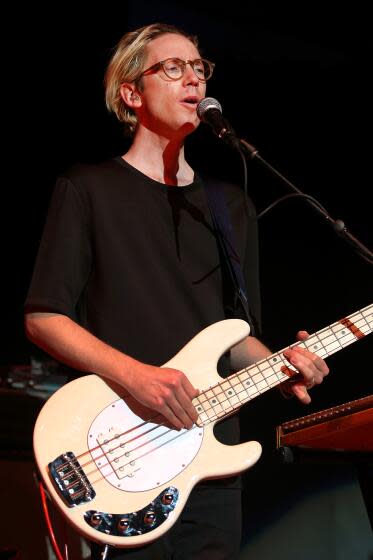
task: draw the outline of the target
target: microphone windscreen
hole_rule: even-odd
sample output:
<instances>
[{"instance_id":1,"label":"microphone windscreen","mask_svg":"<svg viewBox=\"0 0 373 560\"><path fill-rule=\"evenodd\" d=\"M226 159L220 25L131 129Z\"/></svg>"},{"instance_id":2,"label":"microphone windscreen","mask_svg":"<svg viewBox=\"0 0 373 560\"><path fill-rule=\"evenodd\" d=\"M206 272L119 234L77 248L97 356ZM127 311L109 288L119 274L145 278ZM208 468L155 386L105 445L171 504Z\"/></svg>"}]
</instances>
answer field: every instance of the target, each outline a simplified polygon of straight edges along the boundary
<instances>
[{"instance_id":1,"label":"microphone windscreen","mask_svg":"<svg viewBox=\"0 0 373 560\"><path fill-rule=\"evenodd\" d=\"M210 109L217 109L221 114L222 112L222 108L220 104L215 98L210 97L206 97L200 101L197 106L197 114L200 120L204 121L204 116L206 112Z\"/></svg>"}]
</instances>

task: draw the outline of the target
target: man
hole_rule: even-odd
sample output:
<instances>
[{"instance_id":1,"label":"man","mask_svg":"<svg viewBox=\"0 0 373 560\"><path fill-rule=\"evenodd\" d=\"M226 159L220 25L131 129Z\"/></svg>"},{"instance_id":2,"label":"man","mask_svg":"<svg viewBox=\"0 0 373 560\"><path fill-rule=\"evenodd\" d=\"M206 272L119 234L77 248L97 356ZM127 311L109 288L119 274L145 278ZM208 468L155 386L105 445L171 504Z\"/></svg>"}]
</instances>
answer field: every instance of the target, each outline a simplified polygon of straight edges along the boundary
<instances>
[{"instance_id":1,"label":"man","mask_svg":"<svg viewBox=\"0 0 373 560\"><path fill-rule=\"evenodd\" d=\"M198 125L197 104L206 95L206 80L210 78L214 65L200 56L196 39L171 26L154 24L127 34L119 42L106 72L106 100L109 107L134 135L130 149L122 156L93 166L76 166L57 181L26 304L26 330L30 339L51 355L79 371L93 372L124 387L137 401L159 413L177 429L191 428L198 417L192 401L199 393L182 371L162 366L194 336L205 327L230 316L243 317L220 254L202 180L185 159L184 140ZM147 547L112 552L113 557L226 559L237 557L240 539L240 492L237 478L201 484L193 491L180 519L166 535ZM224 185L224 191L234 228L243 268L250 286L249 301L252 314L259 323L256 230L254 209L247 213L242 192L233 185ZM303 403L311 401L306 389L320 383L329 370L323 360L298 346L286 351L286 358L303 376L303 381L291 384L291 389ZM248 336L219 361L219 372L224 375L268 356L271 352L254 336ZM236 416L218 425L218 437L227 444L239 441ZM94 545L93 558L99 558L100 547Z\"/></svg>"}]
</instances>

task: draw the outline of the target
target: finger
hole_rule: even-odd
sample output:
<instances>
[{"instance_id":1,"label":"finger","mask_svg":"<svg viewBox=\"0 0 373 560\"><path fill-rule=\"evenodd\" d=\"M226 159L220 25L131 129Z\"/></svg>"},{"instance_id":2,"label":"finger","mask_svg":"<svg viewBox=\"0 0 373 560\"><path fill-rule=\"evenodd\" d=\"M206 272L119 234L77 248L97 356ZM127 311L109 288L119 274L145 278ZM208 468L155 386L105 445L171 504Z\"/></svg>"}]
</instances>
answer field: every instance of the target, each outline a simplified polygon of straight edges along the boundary
<instances>
[{"instance_id":1,"label":"finger","mask_svg":"<svg viewBox=\"0 0 373 560\"><path fill-rule=\"evenodd\" d=\"M188 416L189 420L192 422L192 426L196 422L198 418L198 414L195 407L192 402L192 398L194 398L199 394L198 390L196 396L196 391L191 384L189 388L190 393L189 394L182 385L177 391L176 396L179 402L184 411ZM189 428L192 427L189 423L185 426ZM189 396L191 392L192 396Z\"/></svg>"},{"instance_id":2,"label":"finger","mask_svg":"<svg viewBox=\"0 0 373 560\"><path fill-rule=\"evenodd\" d=\"M310 360L300 353L294 352L294 349L287 349L283 354L289 363L294 366L304 379L304 384L309 384L312 382L315 375L315 371Z\"/></svg>"},{"instance_id":3,"label":"finger","mask_svg":"<svg viewBox=\"0 0 373 560\"><path fill-rule=\"evenodd\" d=\"M185 427L191 428L198 418L198 414L195 407L192 402L193 399L199 395L200 391L194 387L186 376L186 375L181 372L179 372L181 375L181 384L177 384L174 389L174 393L181 407L184 412L189 417L185 423ZM177 409L175 411L179 416L179 409L176 402ZM184 413L181 417L185 418Z\"/></svg>"},{"instance_id":4,"label":"finger","mask_svg":"<svg viewBox=\"0 0 373 560\"><path fill-rule=\"evenodd\" d=\"M185 391L190 399L193 399L199 395L200 391L194 387L184 373L182 380L182 384Z\"/></svg>"},{"instance_id":5,"label":"finger","mask_svg":"<svg viewBox=\"0 0 373 560\"><path fill-rule=\"evenodd\" d=\"M291 386L291 389L295 396L304 404L308 404L311 402L311 398L309 394L308 393L306 386L302 383L296 383Z\"/></svg>"},{"instance_id":6,"label":"finger","mask_svg":"<svg viewBox=\"0 0 373 560\"><path fill-rule=\"evenodd\" d=\"M184 424L174 413L171 407L166 404L162 407L161 413L168 422L170 422L171 426L179 430L183 429L184 428Z\"/></svg>"},{"instance_id":7,"label":"finger","mask_svg":"<svg viewBox=\"0 0 373 560\"><path fill-rule=\"evenodd\" d=\"M324 360L318 355L304 347L300 345L299 346L295 346L290 349L290 354L299 355L300 355L304 356L314 364L317 368L321 370L324 369L328 369L328 368Z\"/></svg>"},{"instance_id":8,"label":"finger","mask_svg":"<svg viewBox=\"0 0 373 560\"><path fill-rule=\"evenodd\" d=\"M296 336L297 340L301 341L306 340L310 336L308 332L306 331L301 330L300 332L299 330Z\"/></svg>"},{"instance_id":9,"label":"finger","mask_svg":"<svg viewBox=\"0 0 373 560\"><path fill-rule=\"evenodd\" d=\"M319 384L322 382L324 376L329 373L329 369L326 363L321 357L316 355L301 347L295 347L284 352L284 355L289 362L300 371L309 382L314 378L315 382Z\"/></svg>"},{"instance_id":10,"label":"finger","mask_svg":"<svg viewBox=\"0 0 373 560\"><path fill-rule=\"evenodd\" d=\"M192 428L193 424L198 419L198 415L195 409L190 400L187 396L184 391L179 391L168 400L167 404L177 418L182 424L182 427L186 427L188 429Z\"/></svg>"},{"instance_id":11,"label":"finger","mask_svg":"<svg viewBox=\"0 0 373 560\"><path fill-rule=\"evenodd\" d=\"M173 381L172 386L172 393L170 396L175 398L168 399L168 403L171 407L178 418L180 418L184 423L184 427L191 428L198 418L198 414L192 402L192 399L199 395L199 390L194 387L184 373L178 370L173 370L177 375Z\"/></svg>"},{"instance_id":12,"label":"finger","mask_svg":"<svg viewBox=\"0 0 373 560\"><path fill-rule=\"evenodd\" d=\"M198 414L192 403L192 399L200 393L194 388L183 372L172 368L166 368L162 370L162 375L160 385L159 401L156 408L160 412L171 421L171 413L175 418L172 419L174 426L191 428L198 418ZM179 422L174 422L176 417Z\"/></svg>"},{"instance_id":13,"label":"finger","mask_svg":"<svg viewBox=\"0 0 373 560\"><path fill-rule=\"evenodd\" d=\"M162 387L161 392L153 398L151 404L146 403L146 405L160 413L171 425L178 429L185 428L186 424L190 425L190 420L186 413L183 410L176 398L173 389Z\"/></svg>"}]
</instances>

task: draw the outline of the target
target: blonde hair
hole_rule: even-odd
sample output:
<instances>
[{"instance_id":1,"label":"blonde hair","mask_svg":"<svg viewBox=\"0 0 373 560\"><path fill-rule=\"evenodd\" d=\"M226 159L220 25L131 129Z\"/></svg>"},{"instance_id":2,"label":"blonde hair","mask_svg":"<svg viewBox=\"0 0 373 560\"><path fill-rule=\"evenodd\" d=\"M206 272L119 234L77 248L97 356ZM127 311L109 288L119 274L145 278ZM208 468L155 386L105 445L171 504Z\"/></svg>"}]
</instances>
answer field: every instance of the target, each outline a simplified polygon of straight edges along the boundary
<instances>
[{"instance_id":1,"label":"blonde hair","mask_svg":"<svg viewBox=\"0 0 373 560\"><path fill-rule=\"evenodd\" d=\"M198 41L196 37L190 35L174 26L160 23L155 23L127 33L119 41L110 60L106 71L104 80L106 105L109 111L114 112L120 122L124 123L125 130L130 136L134 133L137 123L137 118L135 112L125 104L120 94L120 86L125 82L132 83L136 83L141 92L142 85L141 76L143 71L146 58L146 47L153 39L164 34L172 33L183 36L190 40L198 48Z\"/></svg>"}]
</instances>

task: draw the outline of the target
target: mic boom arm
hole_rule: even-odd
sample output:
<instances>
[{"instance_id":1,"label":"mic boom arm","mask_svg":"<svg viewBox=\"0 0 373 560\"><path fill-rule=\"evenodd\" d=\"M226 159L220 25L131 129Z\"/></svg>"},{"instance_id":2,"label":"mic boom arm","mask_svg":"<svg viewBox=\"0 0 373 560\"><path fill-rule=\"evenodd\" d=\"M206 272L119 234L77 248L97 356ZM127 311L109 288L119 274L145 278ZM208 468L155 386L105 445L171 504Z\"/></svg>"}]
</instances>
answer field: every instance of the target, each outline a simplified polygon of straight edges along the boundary
<instances>
[{"instance_id":1,"label":"mic boom arm","mask_svg":"<svg viewBox=\"0 0 373 560\"><path fill-rule=\"evenodd\" d=\"M238 139L243 150L250 159L256 159L292 190L293 194L288 195L281 198L276 201L261 213L258 217L261 217L278 203L292 197L302 197L320 214L339 236L343 238L356 252L370 264L373 264L373 254L369 249L347 230L344 222L339 219L333 219L322 205L313 197L304 193L299 189L290 181L264 159L259 154L256 148L243 139Z\"/></svg>"},{"instance_id":2,"label":"mic boom arm","mask_svg":"<svg viewBox=\"0 0 373 560\"><path fill-rule=\"evenodd\" d=\"M238 138L233 129L227 120L223 118L221 104L214 98L210 97L206 97L199 102L197 108L197 114L200 120L210 125L216 135L239 152L243 161L245 173L245 180L244 184L246 193L247 187L247 173L245 155L252 159L256 159L272 173L291 189L293 193L280 198L273 203L258 216L260 218L278 203L293 197L302 197L320 214L339 236L343 238L361 257L371 264L373 264L373 253L355 237L348 231L343 221L339 219L335 220L331 217L324 207L313 197L304 193L259 155L258 150L252 145L245 140Z\"/></svg>"}]
</instances>

